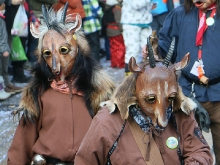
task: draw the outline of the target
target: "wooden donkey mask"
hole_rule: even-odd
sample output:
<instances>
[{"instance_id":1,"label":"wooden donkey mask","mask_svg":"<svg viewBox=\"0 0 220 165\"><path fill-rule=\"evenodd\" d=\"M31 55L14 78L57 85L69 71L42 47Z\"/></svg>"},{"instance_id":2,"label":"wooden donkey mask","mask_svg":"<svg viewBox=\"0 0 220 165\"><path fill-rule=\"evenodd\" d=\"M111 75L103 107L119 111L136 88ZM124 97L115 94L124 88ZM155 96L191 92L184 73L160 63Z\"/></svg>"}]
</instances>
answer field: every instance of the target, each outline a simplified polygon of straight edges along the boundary
<instances>
[{"instance_id":1,"label":"wooden donkey mask","mask_svg":"<svg viewBox=\"0 0 220 165\"><path fill-rule=\"evenodd\" d=\"M82 24L80 15L76 14L75 21L72 17L66 16L67 9L68 7L68 3L66 3L65 6L56 13L52 10L48 11L44 4L42 7L42 12L44 20L38 30L32 23L30 29L31 33L35 38L39 38L38 53L38 61L44 60L49 67L52 72L59 80L64 81L66 77L70 74L71 69L73 66L78 54L79 48L77 40L80 35L77 33L81 27L81 23ZM86 44L83 46L85 50Z\"/></svg>"},{"instance_id":2,"label":"wooden donkey mask","mask_svg":"<svg viewBox=\"0 0 220 165\"><path fill-rule=\"evenodd\" d=\"M168 107L172 104L176 97L178 92L178 87L177 78L175 72L184 68L187 66L189 59L189 54L186 54L183 59L179 62L173 65L169 65L173 52L175 43L175 38L173 38L170 48L163 62L155 62L153 50L150 42L148 37L148 44L149 60L149 64L142 67L138 66L136 62L135 58L131 58L129 62L129 68L131 72L138 74L136 82L136 91L135 91L138 103L143 112L151 118L155 126L157 124L165 128L168 123L167 115L167 111Z\"/></svg>"}]
</instances>

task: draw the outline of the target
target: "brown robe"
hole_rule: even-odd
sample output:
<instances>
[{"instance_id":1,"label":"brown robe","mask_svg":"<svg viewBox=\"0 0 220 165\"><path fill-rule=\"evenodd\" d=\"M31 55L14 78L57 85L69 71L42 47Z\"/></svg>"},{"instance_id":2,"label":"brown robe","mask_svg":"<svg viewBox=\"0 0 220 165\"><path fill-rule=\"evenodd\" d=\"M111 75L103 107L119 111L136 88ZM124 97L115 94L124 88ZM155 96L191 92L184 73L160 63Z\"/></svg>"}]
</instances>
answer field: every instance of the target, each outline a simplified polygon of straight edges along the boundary
<instances>
[{"instance_id":1,"label":"brown robe","mask_svg":"<svg viewBox=\"0 0 220 165\"><path fill-rule=\"evenodd\" d=\"M119 111L117 110L111 114L110 114L108 110L105 106L94 118L90 127L80 146L79 150L76 155L75 161L75 165L105 165L107 160L107 154L109 150L118 136L122 127L124 121L121 118ZM181 111L177 111L175 114L178 130L180 137L180 148L186 165L197 165L197 162L204 165L211 165L213 161L209 146L203 138L197 138L193 132L199 128L194 118L193 111L190 116L185 114ZM112 165L146 165L145 161L136 143L129 126L127 123L123 132L120 138L117 146L110 158ZM173 136L177 137L173 124L171 119L164 131L160 137L154 135L153 137L160 151L163 160L165 165L180 165L179 157L177 153L177 149L169 149L166 145L166 141L168 137Z\"/></svg>"},{"instance_id":2,"label":"brown robe","mask_svg":"<svg viewBox=\"0 0 220 165\"><path fill-rule=\"evenodd\" d=\"M36 122L36 124L33 124L27 121L27 125L23 126L24 117L22 117L17 128L11 145L8 151L8 165L30 165L32 157L36 153L40 154L46 157L51 157L60 159L63 161L68 161L73 162L77 151L83 138L87 131L91 123L92 119L89 114L82 96L77 95L73 95L72 101L69 95L58 92L50 88L39 98L40 103L41 107L41 113L39 118Z\"/></svg>"}]
</instances>

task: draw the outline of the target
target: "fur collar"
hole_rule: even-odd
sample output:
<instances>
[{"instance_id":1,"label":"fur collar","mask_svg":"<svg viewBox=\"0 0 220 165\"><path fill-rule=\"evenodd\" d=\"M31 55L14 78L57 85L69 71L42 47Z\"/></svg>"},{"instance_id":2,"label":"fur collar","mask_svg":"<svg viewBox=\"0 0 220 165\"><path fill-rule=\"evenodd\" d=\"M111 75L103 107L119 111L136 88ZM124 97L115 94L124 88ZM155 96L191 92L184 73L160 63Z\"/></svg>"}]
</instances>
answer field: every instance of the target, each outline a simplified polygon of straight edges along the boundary
<instances>
[{"instance_id":1,"label":"fur collar","mask_svg":"<svg viewBox=\"0 0 220 165\"><path fill-rule=\"evenodd\" d=\"M133 73L124 80L116 89L113 94L111 99L107 101L100 103L100 105L101 107L106 106L108 109L110 113L112 113L116 110L116 106L117 106L120 112L122 120L123 119L127 119L129 115L129 108L132 104L133 105L137 104L137 99L135 96L135 87L137 74ZM178 86L178 93L176 98L173 103L173 111L182 110L185 114L189 115L191 113L189 112L196 109L197 105L193 100L188 97L185 96L182 92L182 90L180 86Z\"/></svg>"},{"instance_id":2,"label":"fur collar","mask_svg":"<svg viewBox=\"0 0 220 165\"><path fill-rule=\"evenodd\" d=\"M81 65L76 63L78 71L76 74L76 68L73 68L73 78L75 77L74 75L78 75L76 82L72 85L76 87L77 92L83 93L84 100L89 112L92 117L99 111L100 107L100 102L110 99L114 89L115 85L111 77L103 70L99 68L96 64L92 62L90 57L80 56L79 59L80 63L85 60ZM31 121L33 121L40 116L40 108L38 100L41 94L49 88L51 83L48 79L48 67L43 63L37 63L33 71L34 75L33 79L23 91L21 100L18 109L13 112L13 115L19 114L20 112L24 112L25 118ZM91 64L86 67L84 66L87 64Z\"/></svg>"}]
</instances>

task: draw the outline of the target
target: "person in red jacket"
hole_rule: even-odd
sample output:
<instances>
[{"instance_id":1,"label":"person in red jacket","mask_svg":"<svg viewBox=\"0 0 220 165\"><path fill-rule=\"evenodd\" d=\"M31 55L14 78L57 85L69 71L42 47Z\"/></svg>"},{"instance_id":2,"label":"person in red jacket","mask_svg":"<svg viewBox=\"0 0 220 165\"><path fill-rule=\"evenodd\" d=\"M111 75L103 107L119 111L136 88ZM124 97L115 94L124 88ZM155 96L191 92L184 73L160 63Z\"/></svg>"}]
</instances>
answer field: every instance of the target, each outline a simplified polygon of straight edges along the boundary
<instances>
[{"instance_id":1,"label":"person in red jacket","mask_svg":"<svg viewBox=\"0 0 220 165\"><path fill-rule=\"evenodd\" d=\"M67 14L80 14L81 18L84 18L85 17L85 13L82 5L82 1L80 0L58 0L58 2L54 5L53 6L55 10L58 10L64 6L67 1L68 3L68 7Z\"/></svg>"},{"instance_id":2,"label":"person in red jacket","mask_svg":"<svg viewBox=\"0 0 220 165\"><path fill-rule=\"evenodd\" d=\"M106 12L106 17L107 26L106 30L110 43L111 62L111 67L116 68L114 67L123 68L125 67L125 61L124 63L125 57L125 49L124 40L122 34L122 25L120 24L121 14L121 8L122 2L119 0L107 0L106 3L106 4L110 6L108 10Z\"/></svg>"}]
</instances>

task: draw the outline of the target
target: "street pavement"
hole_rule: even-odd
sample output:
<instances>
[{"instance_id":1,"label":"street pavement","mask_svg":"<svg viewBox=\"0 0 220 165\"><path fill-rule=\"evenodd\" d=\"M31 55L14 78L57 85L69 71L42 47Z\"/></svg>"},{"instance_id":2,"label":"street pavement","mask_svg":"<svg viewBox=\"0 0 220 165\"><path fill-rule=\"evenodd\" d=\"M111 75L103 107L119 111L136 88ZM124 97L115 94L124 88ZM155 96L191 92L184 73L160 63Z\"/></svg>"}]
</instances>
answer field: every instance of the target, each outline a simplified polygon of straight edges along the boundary
<instances>
[{"instance_id":1,"label":"street pavement","mask_svg":"<svg viewBox=\"0 0 220 165\"><path fill-rule=\"evenodd\" d=\"M9 97L11 98L8 99L0 102L0 165L6 165L7 159L7 151L12 141L13 136L17 125L18 123L18 118L13 118L11 114L12 111L16 109L18 105L21 98L21 93ZM114 81L118 84L123 80L124 76L124 69L112 68L110 66L110 62L105 60L105 58L101 58L101 64L105 70L109 73L109 75L113 77ZM212 148L212 141L211 134L209 133L204 133L204 136L206 139L211 148ZM28 85L26 84L15 84L22 87ZM24 73L29 74L28 70Z\"/></svg>"}]
</instances>

